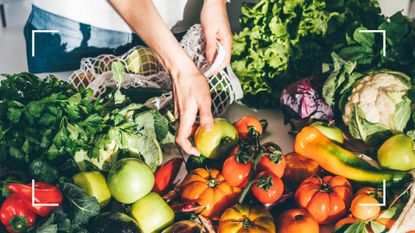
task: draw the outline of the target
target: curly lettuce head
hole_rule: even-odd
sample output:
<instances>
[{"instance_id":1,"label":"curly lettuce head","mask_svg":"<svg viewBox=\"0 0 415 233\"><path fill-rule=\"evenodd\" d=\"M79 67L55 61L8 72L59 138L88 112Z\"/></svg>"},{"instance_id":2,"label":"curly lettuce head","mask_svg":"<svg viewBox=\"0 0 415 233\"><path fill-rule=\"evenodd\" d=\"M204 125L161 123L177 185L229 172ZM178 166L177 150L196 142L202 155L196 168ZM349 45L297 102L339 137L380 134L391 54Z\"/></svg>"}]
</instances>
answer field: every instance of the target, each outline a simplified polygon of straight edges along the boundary
<instances>
[{"instance_id":1,"label":"curly lettuce head","mask_svg":"<svg viewBox=\"0 0 415 233\"><path fill-rule=\"evenodd\" d=\"M234 42L232 50L233 59L232 68L239 77L245 93L251 95L263 95L266 103L272 102L270 96L278 95L286 83L293 81L288 76L288 72L295 62L307 54L307 49L302 47L307 45L320 47L313 42L307 43L312 38L317 37L319 38L326 34L328 27L328 23L332 13L327 10L327 5L326 1L314 0L309 1L303 0L262 0L255 4L244 4L242 8L241 24L242 28L241 32L234 36ZM298 75L297 79L302 77Z\"/></svg>"}]
</instances>

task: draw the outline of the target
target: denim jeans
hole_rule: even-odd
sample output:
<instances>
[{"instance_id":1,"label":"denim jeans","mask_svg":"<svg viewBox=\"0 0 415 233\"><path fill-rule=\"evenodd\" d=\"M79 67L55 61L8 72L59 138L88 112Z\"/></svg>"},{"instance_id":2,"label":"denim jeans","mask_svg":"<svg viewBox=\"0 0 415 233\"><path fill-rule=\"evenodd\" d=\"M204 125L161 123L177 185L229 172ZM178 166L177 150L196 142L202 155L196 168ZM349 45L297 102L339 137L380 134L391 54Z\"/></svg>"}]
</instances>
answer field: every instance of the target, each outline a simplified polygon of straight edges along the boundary
<instances>
[{"instance_id":1,"label":"denim jeans","mask_svg":"<svg viewBox=\"0 0 415 233\"><path fill-rule=\"evenodd\" d=\"M82 58L97 56L101 54L109 54L120 55L134 46L145 44L135 34L104 29L85 24L62 17L33 6L31 13L24 29L24 34L26 42L26 48L29 72L40 73L69 71L78 69ZM34 38L35 56L32 56L32 30L58 30L58 33L43 33L39 32L34 34Z\"/></svg>"}]
</instances>

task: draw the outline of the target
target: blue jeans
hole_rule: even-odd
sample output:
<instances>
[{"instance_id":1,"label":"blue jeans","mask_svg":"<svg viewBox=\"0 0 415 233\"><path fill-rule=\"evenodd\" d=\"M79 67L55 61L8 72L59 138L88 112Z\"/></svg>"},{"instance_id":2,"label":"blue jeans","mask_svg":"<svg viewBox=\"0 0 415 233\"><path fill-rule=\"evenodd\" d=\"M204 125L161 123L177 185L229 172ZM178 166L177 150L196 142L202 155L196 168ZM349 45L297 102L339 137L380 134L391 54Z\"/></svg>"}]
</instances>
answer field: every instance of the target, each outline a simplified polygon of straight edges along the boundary
<instances>
[{"instance_id":1,"label":"blue jeans","mask_svg":"<svg viewBox=\"0 0 415 233\"><path fill-rule=\"evenodd\" d=\"M143 41L134 34L104 29L81 23L62 17L33 6L30 16L24 28L24 34L26 42L26 46L28 65L29 71L35 73L58 72L75 70L79 68L81 59L87 57L93 57L102 54L109 54L120 55L127 51L132 47L138 45L144 45ZM58 30L58 33L35 33L35 56L32 56L32 30Z\"/></svg>"}]
</instances>

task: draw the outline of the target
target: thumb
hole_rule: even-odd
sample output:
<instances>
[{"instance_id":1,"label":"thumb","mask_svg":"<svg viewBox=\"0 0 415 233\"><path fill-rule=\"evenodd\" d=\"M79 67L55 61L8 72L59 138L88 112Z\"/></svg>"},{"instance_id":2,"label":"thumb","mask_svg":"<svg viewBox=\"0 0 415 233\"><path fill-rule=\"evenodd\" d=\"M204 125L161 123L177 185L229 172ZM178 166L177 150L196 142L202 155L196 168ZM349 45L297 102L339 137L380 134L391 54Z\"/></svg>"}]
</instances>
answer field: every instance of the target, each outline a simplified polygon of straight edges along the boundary
<instances>
[{"instance_id":1,"label":"thumb","mask_svg":"<svg viewBox=\"0 0 415 233\"><path fill-rule=\"evenodd\" d=\"M205 34L206 46L206 57L208 61L208 62L212 64L214 60L216 52L216 37L215 33L210 32L206 32Z\"/></svg>"}]
</instances>

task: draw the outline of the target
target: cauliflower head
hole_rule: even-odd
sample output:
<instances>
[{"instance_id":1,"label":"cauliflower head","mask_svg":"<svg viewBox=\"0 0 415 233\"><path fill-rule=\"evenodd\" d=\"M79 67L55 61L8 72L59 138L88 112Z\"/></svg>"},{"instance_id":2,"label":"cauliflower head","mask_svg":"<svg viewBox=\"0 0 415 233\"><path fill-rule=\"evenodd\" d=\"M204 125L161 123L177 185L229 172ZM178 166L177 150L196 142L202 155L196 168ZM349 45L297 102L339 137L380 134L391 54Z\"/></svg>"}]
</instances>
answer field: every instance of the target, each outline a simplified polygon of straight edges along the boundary
<instances>
[{"instance_id":1,"label":"cauliflower head","mask_svg":"<svg viewBox=\"0 0 415 233\"><path fill-rule=\"evenodd\" d=\"M343 112L343 121L349 128L350 132L354 138L361 139L367 142L374 136L379 133L402 132L406 125L410 117L411 111L410 105L411 103L407 95L410 88L409 77L404 74L397 72L388 72L387 71L368 75L363 78L356 81L344 107Z\"/></svg>"}]
</instances>

